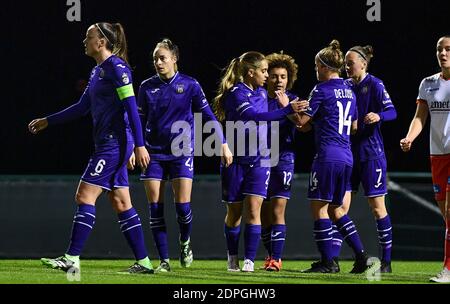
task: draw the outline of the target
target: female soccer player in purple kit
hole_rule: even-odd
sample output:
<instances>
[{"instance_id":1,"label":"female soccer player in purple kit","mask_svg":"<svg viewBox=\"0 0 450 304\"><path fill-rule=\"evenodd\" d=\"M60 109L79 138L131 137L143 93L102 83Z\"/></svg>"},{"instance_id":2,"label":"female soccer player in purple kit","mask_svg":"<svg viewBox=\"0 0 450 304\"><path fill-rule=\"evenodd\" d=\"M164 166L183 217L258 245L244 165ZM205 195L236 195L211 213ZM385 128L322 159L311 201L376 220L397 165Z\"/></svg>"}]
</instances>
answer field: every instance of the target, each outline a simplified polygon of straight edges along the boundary
<instances>
[{"instance_id":1,"label":"female soccer player in purple kit","mask_svg":"<svg viewBox=\"0 0 450 304\"><path fill-rule=\"evenodd\" d=\"M260 140L267 141L267 126L263 122L281 120L287 115L300 111L300 104L296 101L291 103L287 100L281 109L268 113L267 91L262 87L267 79L268 64L263 54L251 50L232 60L226 69L219 85L218 94L214 100L217 117L221 120L226 120L227 128L227 138L234 137L233 148L239 153L235 153L234 162L228 167L222 167L222 200L226 203L227 211L224 228L228 252L228 271L240 271L238 256L238 250L241 219L244 215L245 227L244 237L245 241L244 265L241 271L248 272L254 272L254 261L261 233L261 227L260 212L262 203L267 194L267 189L270 176L269 157L262 154L260 145L254 146L250 142L250 138L258 136ZM240 147L244 141L245 147Z\"/></svg>"},{"instance_id":2,"label":"female soccer player in purple kit","mask_svg":"<svg viewBox=\"0 0 450 304\"><path fill-rule=\"evenodd\" d=\"M387 192L387 182L386 178L387 168L381 129L382 122L394 120L397 115L395 108L381 80L367 72L370 61L373 56L373 47L369 46L355 46L349 49L345 56L346 70L348 77L347 83L356 95L358 115L358 125L357 132L351 138L353 157L354 163L352 173L351 182L348 186L343 205L344 213L348 213L350 207L351 197L350 190L354 192L358 191L359 183L363 185L364 191L376 220L379 242L382 251L380 272L384 273L391 272L392 230L390 219L385 206L385 196ZM338 230L334 229L333 238L333 249L335 257L339 256L342 241L342 237Z\"/></svg>"},{"instance_id":3,"label":"female soccer player in purple kit","mask_svg":"<svg viewBox=\"0 0 450 304\"><path fill-rule=\"evenodd\" d=\"M131 73L127 60L127 45L125 35L121 24L95 23L88 28L84 42L86 54L96 60L97 65L92 71L88 85L78 103L59 112L46 117L33 120L29 125L29 129L34 135L47 127L67 122L91 113L93 119L95 150L81 179L76 194L76 200L78 207L74 217L70 245L65 255L54 259L45 258L41 259L42 263L49 267L66 271L79 271L80 267L79 257L95 222L95 204L97 199L103 191L107 192L113 208L117 212L121 229L134 253L137 262L123 272L130 273L153 273L153 269L146 250L140 219L132 205L128 185L127 162L134 148L138 164L144 169L148 164L149 157L144 145L142 131L133 90Z\"/></svg>"},{"instance_id":4,"label":"female soccer player in purple kit","mask_svg":"<svg viewBox=\"0 0 450 304\"><path fill-rule=\"evenodd\" d=\"M273 134L279 137L279 161L277 165L271 169L267 198L262 205L261 212L261 239L268 253L264 263L263 268L268 271L280 271L282 266L281 259L286 236L286 232L285 213L287 202L290 198L291 184L294 173L294 158L295 160L294 144L295 124L285 117L280 123L278 134ZM289 91L291 89L297 78L298 67L293 58L287 54L279 53L274 53L267 56L268 66L268 78L267 82L268 102L268 111L275 111L281 108L279 99L285 97L292 101L298 97Z\"/></svg>"},{"instance_id":5,"label":"female soccer player in purple kit","mask_svg":"<svg viewBox=\"0 0 450 304\"><path fill-rule=\"evenodd\" d=\"M338 228L354 251L356 258L355 265L351 272L356 273L364 272L367 268L366 263L368 258L364 251L356 228L352 221L342 210L342 206L347 184L350 179L353 161L350 146L350 132L356 129L357 120L356 99L350 87L338 75L344 64L344 60L338 40L333 40L328 46L317 53L315 60L317 79L321 82L313 88L309 100L310 104L309 109L300 117L300 125L304 125L312 118L314 119L316 155L311 170L308 197L311 202L311 208L314 220L314 236L321 256L321 260L312 264L306 272L335 273L340 271L339 266L333 258L332 249L332 223L329 217L330 212Z\"/></svg>"},{"instance_id":6,"label":"female soccer player in purple kit","mask_svg":"<svg viewBox=\"0 0 450 304\"><path fill-rule=\"evenodd\" d=\"M142 124L145 128L145 134L146 146L150 154L150 163L146 170L142 173L141 178L144 182L150 213L150 224L160 259L160 265L156 268L157 272L170 272L166 225L164 217L164 188L166 179L171 179L180 233L179 237L180 247L180 262L182 267L190 267L193 260L193 255L190 242L192 224L191 195L194 164L194 112L202 113L205 120L217 123L214 128L222 142L221 151L222 162L227 167L232 161L232 155L223 136L221 128L214 115L199 83L193 78L178 72L179 49L170 39L163 39L156 46L153 52L153 62L157 74L143 82L140 87L138 97L138 102L141 113ZM187 133L180 132L178 127L174 127L181 122L187 125ZM180 138L184 138L188 144L181 147L177 142Z\"/></svg>"}]
</instances>

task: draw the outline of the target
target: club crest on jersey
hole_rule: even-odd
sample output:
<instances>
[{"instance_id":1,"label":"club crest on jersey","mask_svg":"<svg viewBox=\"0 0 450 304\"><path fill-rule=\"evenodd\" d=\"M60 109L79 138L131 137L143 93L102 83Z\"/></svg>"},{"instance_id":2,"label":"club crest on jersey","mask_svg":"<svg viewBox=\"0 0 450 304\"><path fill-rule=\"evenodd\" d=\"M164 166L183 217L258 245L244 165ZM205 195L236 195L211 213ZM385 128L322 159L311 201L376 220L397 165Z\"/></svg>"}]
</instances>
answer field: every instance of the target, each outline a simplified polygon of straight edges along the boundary
<instances>
[{"instance_id":1,"label":"club crest on jersey","mask_svg":"<svg viewBox=\"0 0 450 304\"><path fill-rule=\"evenodd\" d=\"M182 94L184 91L184 85L182 84L177 84L176 87L176 91L178 94Z\"/></svg>"},{"instance_id":2,"label":"club crest on jersey","mask_svg":"<svg viewBox=\"0 0 450 304\"><path fill-rule=\"evenodd\" d=\"M123 73L122 76L122 81L125 85L129 83L130 82L129 79L128 75L125 73Z\"/></svg>"},{"instance_id":3,"label":"club crest on jersey","mask_svg":"<svg viewBox=\"0 0 450 304\"><path fill-rule=\"evenodd\" d=\"M104 78L105 72L103 69L100 69L99 77L102 78Z\"/></svg>"},{"instance_id":4,"label":"club crest on jersey","mask_svg":"<svg viewBox=\"0 0 450 304\"><path fill-rule=\"evenodd\" d=\"M368 90L368 87L366 86L364 86L361 91L363 94L367 94Z\"/></svg>"}]
</instances>

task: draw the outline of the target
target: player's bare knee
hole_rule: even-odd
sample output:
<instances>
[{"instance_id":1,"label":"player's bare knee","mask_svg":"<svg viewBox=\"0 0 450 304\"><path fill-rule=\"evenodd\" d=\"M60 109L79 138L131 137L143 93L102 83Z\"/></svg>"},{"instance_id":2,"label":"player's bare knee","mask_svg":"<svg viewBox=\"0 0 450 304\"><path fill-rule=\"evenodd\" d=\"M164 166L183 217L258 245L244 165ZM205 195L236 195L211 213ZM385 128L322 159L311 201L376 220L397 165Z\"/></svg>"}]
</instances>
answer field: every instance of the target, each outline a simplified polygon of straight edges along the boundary
<instances>
[{"instance_id":1,"label":"player's bare knee","mask_svg":"<svg viewBox=\"0 0 450 304\"><path fill-rule=\"evenodd\" d=\"M88 202L88 198L82 193L78 191L77 191L75 195L75 200L78 205L91 203L93 202Z\"/></svg>"},{"instance_id":2,"label":"player's bare knee","mask_svg":"<svg viewBox=\"0 0 450 304\"><path fill-rule=\"evenodd\" d=\"M225 218L225 222L228 227L236 227L240 225L241 221L241 216L237 214L235 214L228 212Z\"/></svg>"},{"instance_id":3,"label":"player's bare knee","mask_svg":"<svg viewBox=\"0 0 450 304\"><path fill-rule=\"evenodd\" d=\"M112 203L112 207L115 212L117 213L121 213L128 210L132 207L131 205L124 202L119 202L121 203Z\"/></svg>"},{"instance_id":4,"label":"player's bare knee","mask_svg":"<svg viewBox=\"0 0 450 304\"><path fill-rule=\"evenodd\" d=\"M327 211L328 214L331 220L334 222L336 221L346 214L345 210L341 207L343 206L338 206L330 205Z\"/></svg>"},{"instance_id":5,"label":"player's bare knee","mask_svg":"<svg viewBox=\"0 0 450 304\"><path fill-rule=\"evenodd\" d=\"M372 212L375 218L378 219L384 218L387 214L387 211L385 207L383 206L377 206L372 208Z\"/></svg>"}]
</instances>

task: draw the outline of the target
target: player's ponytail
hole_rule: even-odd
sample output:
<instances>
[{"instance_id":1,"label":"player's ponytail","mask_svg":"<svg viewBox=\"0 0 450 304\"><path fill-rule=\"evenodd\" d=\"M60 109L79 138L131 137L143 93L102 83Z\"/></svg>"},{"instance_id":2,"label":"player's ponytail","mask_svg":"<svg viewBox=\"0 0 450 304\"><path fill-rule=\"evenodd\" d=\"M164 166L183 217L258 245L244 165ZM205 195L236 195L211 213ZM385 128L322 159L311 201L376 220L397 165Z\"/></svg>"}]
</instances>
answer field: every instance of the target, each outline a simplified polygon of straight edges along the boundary
<instances>
[{"instance_id":1,"label":"player's ponytail","mask_svg":"<svg viewBox=\"0 0 450 304\"><path fill-rule=\"evenodd\" d=\"M111 26L113 26L116 38L115 45L114 43L113 53L128 63L128 48L125 34L123 26L119 23L116 23Z\"/></svg>"},{"instance_id":2,"label":"player's ponytail","mask_svg":"<svg viewBox=\"0 0 450 304\"><path fill-rule=\"evenodd\" d=\"M225 69L224 74L220 81L216 96L213 100L213 108L216 116L219 121L223 121L225 119L224 98L225 93L230 89L238 82L239 82L241 78L239 74L240 57L236 57L238 58L233 58L229 65Z\"/></svg>"},{"instance_id":3,"label":"player's ponytail","mask_svg":"<svg viewBox=\"0 0 450 304\"><path fill-rule=\"evenodd\" d=\"M220 81L216 96L213 100L213 107L215 114L219 121L223 121L225 118L224 99L226 92L239 82L243 82L245 77L250 69L256 69L260 67L263 60L265 60L265 56L259 52L254 51L250 51L245 53L238 57L233 59L230 63L225 70L224 74Z\"/></svg>"},{"instance_id":4,"label":"player's ponytail","mask_svg":"<svg viewBox=\"0 0 450 304\"><path fill-rule=\"evenodd\" d=\"M105 38L106 42L106 48L116 55L122 59L128 64L128 52L127 43L124 31L123 26L119 23L112 24L104 22L95 23L95 27L96 27L99 33L99 38Z\"/></svg>"}]
</instances>

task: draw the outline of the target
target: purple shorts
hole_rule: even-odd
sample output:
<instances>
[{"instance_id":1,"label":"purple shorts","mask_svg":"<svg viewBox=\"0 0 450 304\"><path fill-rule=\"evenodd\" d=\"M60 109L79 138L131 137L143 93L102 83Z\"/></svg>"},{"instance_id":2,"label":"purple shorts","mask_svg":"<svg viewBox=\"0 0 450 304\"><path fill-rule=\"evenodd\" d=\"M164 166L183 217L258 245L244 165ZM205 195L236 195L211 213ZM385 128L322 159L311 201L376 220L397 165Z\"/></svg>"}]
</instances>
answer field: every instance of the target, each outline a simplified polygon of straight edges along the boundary
<instances>
[{"instance_id":1,"label":"purple shorts","mask_svg":"<svg viewBox=\"0 0 450 304\"><path fill-rule=\"evenodd\" d=\"M352 169L350 165L340 162L322 162L314 161L312 165L309 184L308 195L308 200L315 200L324 201L334 205L342 205L347 186L351 177Z\"/></svg>"},{"instance_id":2,"label":"purple shorts","mask_svg":"<svg viewBox=\"0 0 450 304\"><path fill-rule=\"evenodd\" d=\"M351 190L357 193L360 182L364 189L365 196L370 197L374 197L386 195L387 193L386 171L387 167L386 160L383 156L383 158L361 162L355 162L352 173L351 180L348 186L347 185L347 190Z\"/></svg>"},{"instance_id":3,"label":"purple shorts","mask_svg":"<svg viewBox=\"0 0 450 304\"><path fill-rule=\"evenodd\" d=\"M276 167L271 167L270 179L268 189L268 199L277 198L281 198L290 199L291 189L291 185L294 173L294 163L283 164L279 163Z\"/></svg>"},{"instance_id":4,"label":"purple shorts","mask_svg":"<svg viewBox=\"0 0 450 304\"><path fill-rule=\"evenodd\" d=\"M194 169L194 157L183 157L179 159L171 160L155 160L150 157L150 163L145 172L141 175L140 180L171 180L181 178L193 179Z\"/></svg>"},{"instance_id":5,"label":"purple shorts","mask_svg":"<svg viewBox=\"0 0 450 304\"><path fill-rule=\"evenodd\" d=\"M228 203L244 201L245 196L250 195L259 196L266 199L270 175L270 168L266 167L260 167L258 162L253 165L241 164L232 163L228 168L224 167L221 167L222 188L222 201Z\"/></svg>"},{"instance_id":6,"label":"purple shorts","mask_svg":"<svg viewBox=\"0 0 450 304\"><path fill-rule=\"evenodd\" d=\"M127 163L133 151L133 142L127 142L126 144L122 145L115 143L114 144L110 143L96 146L95 152L90 159L86 169L81 178L82 181L88 184L98 186L106 190L110 191L115 188L128 187L129 185L128 180Z\"/></svg>"}]
</instances>

